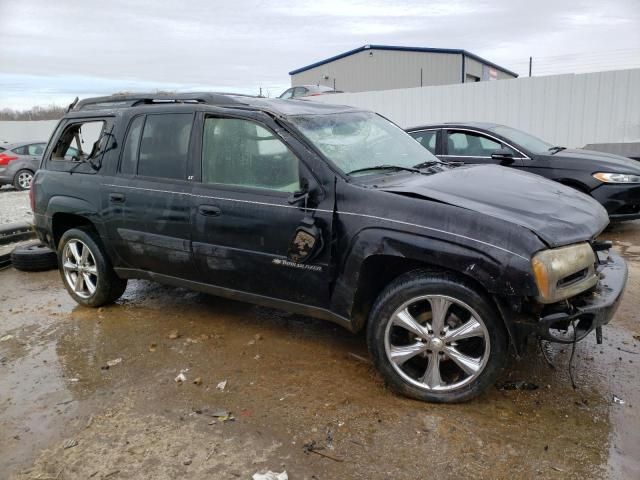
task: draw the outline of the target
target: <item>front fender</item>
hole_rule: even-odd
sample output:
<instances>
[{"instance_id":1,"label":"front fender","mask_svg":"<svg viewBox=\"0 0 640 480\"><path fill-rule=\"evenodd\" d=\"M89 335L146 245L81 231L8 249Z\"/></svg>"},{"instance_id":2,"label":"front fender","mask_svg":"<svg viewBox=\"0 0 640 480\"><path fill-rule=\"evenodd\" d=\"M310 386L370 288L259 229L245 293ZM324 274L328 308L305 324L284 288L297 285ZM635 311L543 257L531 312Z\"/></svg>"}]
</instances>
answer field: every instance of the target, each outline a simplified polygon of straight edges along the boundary
<instances>
[{"instance_id":1,"label":"front fender","mask_svg":"<svg viewBox=\"0 0 640 480\"><path fill-rule=\"evenodd\" d=\"M369 228L361 231L353 238L343 263L335 288L333 306L338 311L350 314L358 286L361 282L362 266L373 256L380 255L415 261L417 266L430 266L458 273L471 279L491 295L502 296L534 296L538 293L529 262L519 256L499 250L483 249L482 245L474 246L440 238L423 236L390 229L376 228Z\"/></svg>"}]
</instances>

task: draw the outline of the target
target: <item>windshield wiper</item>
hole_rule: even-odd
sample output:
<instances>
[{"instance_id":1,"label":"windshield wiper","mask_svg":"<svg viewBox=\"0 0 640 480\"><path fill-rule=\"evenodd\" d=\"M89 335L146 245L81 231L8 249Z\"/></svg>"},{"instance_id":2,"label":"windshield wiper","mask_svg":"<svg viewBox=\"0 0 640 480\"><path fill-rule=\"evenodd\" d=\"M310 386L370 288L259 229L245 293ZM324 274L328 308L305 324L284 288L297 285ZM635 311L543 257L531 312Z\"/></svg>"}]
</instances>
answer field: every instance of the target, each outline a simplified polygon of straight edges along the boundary
<instances>
[{"instance_id":1,"label":"windshield wiper","mask_svg":"<svg viewBox=\"0 0 640 480\"><path fill-rule=\"evenodd\" d=\"M347 175L352 175L350 174L356 173L375 170L399 170L408 171L416 173L421 173L417 168L406 167L393 165L378 165L376 166L372 166L353 170L347 173Z\"/></svg>"},{"instance_id":2,"label":"windshield wiper","mask_svg":"<svg viewBox=\"0 0 640 480\"><path fill-rule=\"evenodd\" d=\"M563 150L566 150L566 147L558 146L553 146L548 149L549 153L550 151L552 156L553 155Z\"/></svg>"},{"instance_id":3,"label":"windshield wiper","mask_svg":"<svg viewBox=\"0 0 640 480\"><path fill-rule=\"evenodd\" d=\"M413 166L413 168L419 169L424 168L428 168L436 165L440 165L443 163L439 161L428 161L426 162L420 163L416 165Z\"/></svg>"}]
</instances>

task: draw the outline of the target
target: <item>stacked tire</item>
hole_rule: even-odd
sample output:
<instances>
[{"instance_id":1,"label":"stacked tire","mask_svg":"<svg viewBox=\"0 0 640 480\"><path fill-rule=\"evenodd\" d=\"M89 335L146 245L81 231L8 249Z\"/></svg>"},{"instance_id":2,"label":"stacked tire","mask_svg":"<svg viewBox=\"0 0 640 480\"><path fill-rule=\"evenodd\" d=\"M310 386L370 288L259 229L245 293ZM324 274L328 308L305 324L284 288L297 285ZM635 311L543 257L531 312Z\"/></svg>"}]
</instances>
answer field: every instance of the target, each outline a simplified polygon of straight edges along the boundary
<instances>
[{"instance_id":1,"label":"stacked tire","mask_svg":"<svg viewBox=\"0 0 640 480\"><path fill-rule=\"evenodd\" d=\"M58 265L56 252L46 246L39 241L34 241L29 243L17 246L10 254L10 259L13 266L18 270L30 272L43 271L56 269Z\"/></svg>"}]
</instances>

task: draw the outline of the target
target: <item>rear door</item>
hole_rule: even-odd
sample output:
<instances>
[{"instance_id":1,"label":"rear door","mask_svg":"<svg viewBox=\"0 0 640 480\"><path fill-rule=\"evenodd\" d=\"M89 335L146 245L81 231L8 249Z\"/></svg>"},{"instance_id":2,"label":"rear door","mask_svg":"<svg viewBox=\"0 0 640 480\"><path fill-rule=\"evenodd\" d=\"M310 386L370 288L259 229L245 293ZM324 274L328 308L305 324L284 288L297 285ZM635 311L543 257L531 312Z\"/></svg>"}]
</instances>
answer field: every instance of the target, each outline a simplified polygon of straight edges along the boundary
<instances>
[{"instance_id":1,"label":"rear door","mask_svg":"<svg viewBox=\"0 0 640 480\"><path fill-rule=\"evenodd\" d=\"M203 282L223 288L316 306L327 306L329 298L329 272L333 202L333 194L322 187L303 158L305 149L263 113L248 112L231 116L202 114L200 127L201 169L196 170L192 202L193 251ZM314 225L320 233L317 256L308 261L299 263L287 256L293 239L305 221ZM307 202L290 203L306 183L310 196Z\"/></svg>"},{"instance_id":2,"label":"rear door","mask_svg":"<svg viewBox=\"0 0 640 480\"><path fill-rule=\"evenodd\" d=\"M145 270L176 277L189 278L194 275L190 239L190 201L191 183L189 179L189 150L194 114L190 113L153 113L139 115L131 119L120 155L118 170L104 186L104 202L109 213L109 226L110 236L124 267Z\"/></svg>"},{"instance_id":3,"label":"rear door","mask_svg":"<svg viewBox=\"0 0 640 480\"><path fill-rule=\"evenodd\" d=\"M443 152L442 159L448 161L456 161L474 164L486 164L505 165L504 159L492 158L492 154L502 149L508 149L512 155L513 162L509 162L509 166L522 166L522 155L517 151L496 137L474 130L460 129L448 129L444 131L445 139L443 143Z\"/></svg>"}]
</instances>

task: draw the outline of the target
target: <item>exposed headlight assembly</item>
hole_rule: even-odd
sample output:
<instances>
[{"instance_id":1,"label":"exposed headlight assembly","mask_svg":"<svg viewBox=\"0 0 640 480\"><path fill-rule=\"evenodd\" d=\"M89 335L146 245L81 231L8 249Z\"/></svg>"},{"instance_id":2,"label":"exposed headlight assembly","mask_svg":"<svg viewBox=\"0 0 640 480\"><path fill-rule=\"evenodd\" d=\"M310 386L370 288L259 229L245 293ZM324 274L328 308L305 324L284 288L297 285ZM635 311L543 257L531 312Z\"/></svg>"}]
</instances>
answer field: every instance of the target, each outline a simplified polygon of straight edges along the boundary
<instances>
[{"instance_id":1,"label":"exposed headlight assembly","mask_svg":"<svg viewBox=\"0 0 640 480\"><path fill-rule=\"evenodd\" d=\"M576 295L592 287L597 283L598 279L595 269L596 258L593 250L588 242L553 249L543 250L534 255L532 259L532 268L539 292L538 300L542 303L553 303Z\"/></svg>"},{"instance_id":2,"label":"exposed headlight assembly","mask_svg":"<svg viewBox=\"0 0 640 480\"><path fill-rule=\"evenodd\" d=\"M598 173L593 174L593 177L600 181L604 183L616 183L620 184L629 183L640 183L640 175L633 174L611 173L598 172Z\"/></svg>"}]
</instances>

